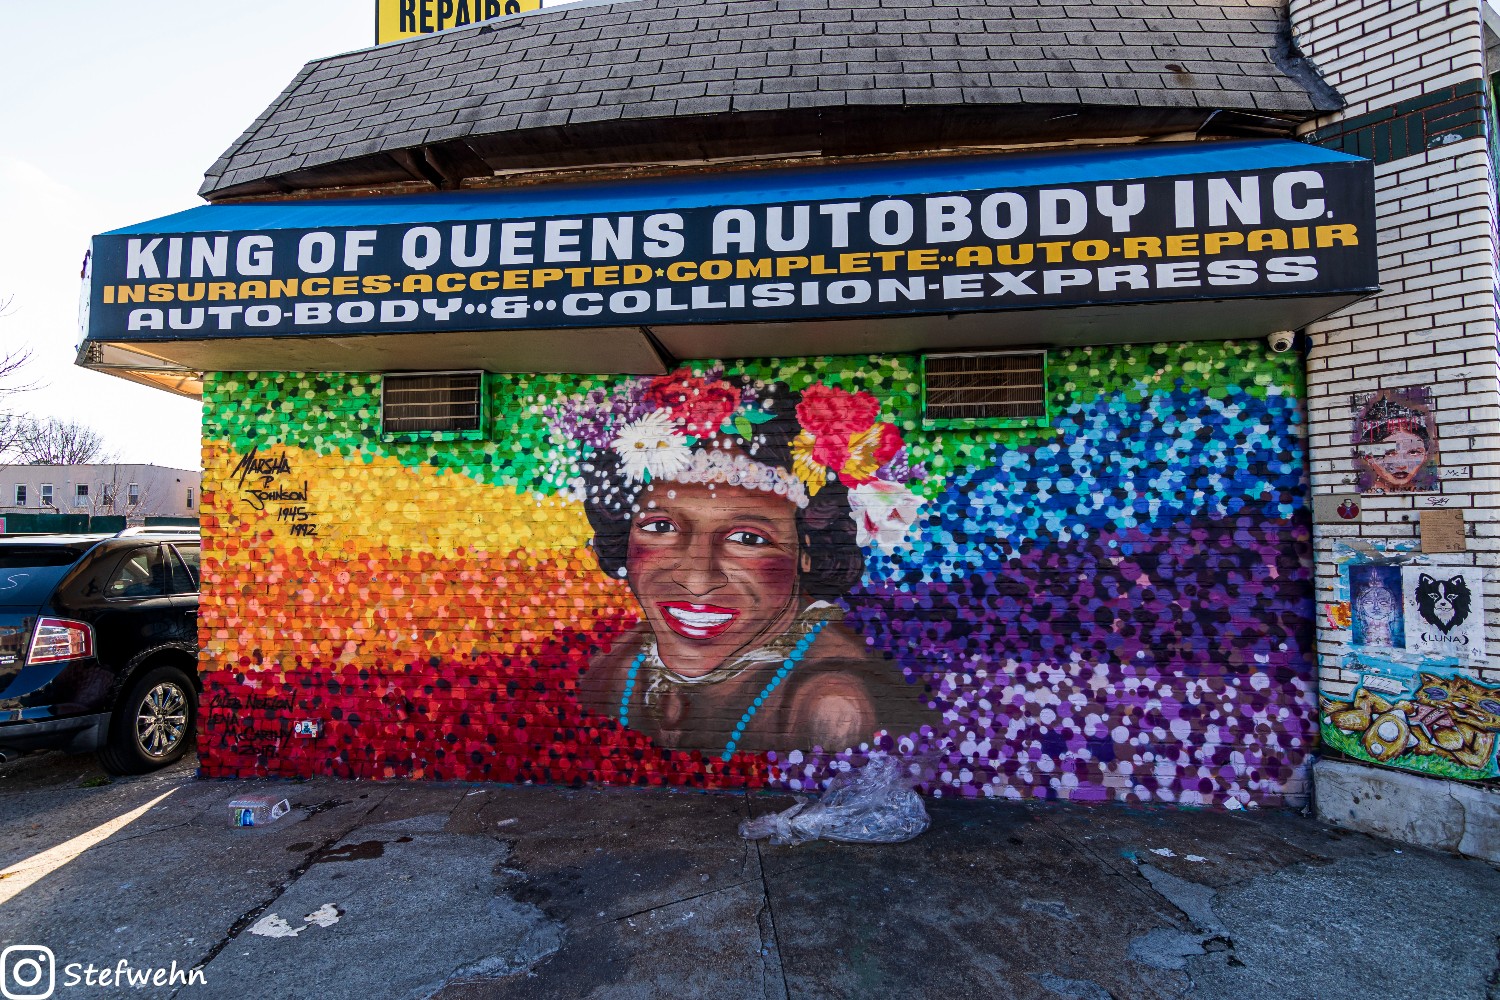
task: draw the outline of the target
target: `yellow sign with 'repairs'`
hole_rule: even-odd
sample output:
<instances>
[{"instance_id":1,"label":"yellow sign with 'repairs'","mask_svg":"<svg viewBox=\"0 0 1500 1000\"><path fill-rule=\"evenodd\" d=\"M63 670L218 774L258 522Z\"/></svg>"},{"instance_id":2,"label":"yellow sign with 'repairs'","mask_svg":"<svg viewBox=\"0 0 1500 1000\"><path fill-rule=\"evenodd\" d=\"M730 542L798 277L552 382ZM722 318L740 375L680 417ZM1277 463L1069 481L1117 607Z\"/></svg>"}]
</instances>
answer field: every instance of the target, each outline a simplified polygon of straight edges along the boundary
<instances>
[{"instance_id":1,"label":"yellow sign with 'repairs'","mask_svg":"<svg viewBox=\"0 0 1500 1000\"><path fill-rule=\"evenodd\" d=\"M425 34L429 34L540 8L541 0L376 0L376 45Z\"/></svg>"}]
</instances>

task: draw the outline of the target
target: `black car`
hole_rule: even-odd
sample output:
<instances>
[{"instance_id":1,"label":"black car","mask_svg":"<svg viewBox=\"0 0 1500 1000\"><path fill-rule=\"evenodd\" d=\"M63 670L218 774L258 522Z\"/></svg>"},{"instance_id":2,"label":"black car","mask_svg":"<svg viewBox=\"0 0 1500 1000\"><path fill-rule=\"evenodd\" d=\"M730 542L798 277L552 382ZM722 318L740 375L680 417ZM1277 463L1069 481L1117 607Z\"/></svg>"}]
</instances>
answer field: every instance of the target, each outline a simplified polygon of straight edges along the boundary
<instances>
[{"instance_id":1,"label":"black car","mask_svg":"<svg viewBox=\"0 0 1500 1000\"><path fill-rule=\"evenodd\" d=\"M198 704L197 615L199 581L199 538L193 533L159 534L130 529L118 535L45 535L0 537L0 758L35 749L97 751L105 769L116 774L139 773L164 766L180 758L192 740Z\"/></svg>"}]
</instances>

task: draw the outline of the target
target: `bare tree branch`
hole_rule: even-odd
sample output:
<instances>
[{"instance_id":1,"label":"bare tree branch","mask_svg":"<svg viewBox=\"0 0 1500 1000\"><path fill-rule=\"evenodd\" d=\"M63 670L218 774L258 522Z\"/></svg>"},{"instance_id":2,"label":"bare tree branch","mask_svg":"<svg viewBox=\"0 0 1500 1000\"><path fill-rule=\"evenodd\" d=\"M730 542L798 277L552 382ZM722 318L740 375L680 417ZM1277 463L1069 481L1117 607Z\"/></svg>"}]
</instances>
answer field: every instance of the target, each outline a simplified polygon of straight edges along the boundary
<instances>
[{"instance_id":1,"label":"bare tree branch","mask_svg":"<svg viewBox=\"0 0 1500 1000\"><path fill-rule=\"evenodd\" d=\"M25 346L0 353L0 398L26 392L38 387L36 382L9 384L31 360L31 350ZM14 310L14 295L0 297L0 319L7 318Z\"/></svg>"},{"instance_id":2,"label":"bare tree branch","mask_svg":"<svg viewBox=\"0 0 1500 1000\"><path fill-rule=\"evenodd\" d=\"M22 415L10 412L7 402L8 398L38 388L35 382L18 382L17 377L32 359L29 348L22 347L0 352L0 461L21 462L21 444L32 432L32 421ZM13 316L15 299L13 295L0 296L0 320Z\"/></svg>"},{"instance_id":3,"label":"bare tree branch","mask_svg":"<svg viewBox=\"0 0 1500 1000\"><path fill-rule=\"evenodd\" d=\"M19 463L22 443L31 432L31 421L15 414L0 412L0 462Z\"/></svg>"},{"instance_id":4,"label":"bare tree branch","mask_svg":"<svg viewBox=\"0 0 1500 1000\"><path fill-rule=\"evenodd\" d=\"M104 440L100 433L84 424L52 418L40 420L23 421L24 427L16 438L14 449L21 464L58 466L103 463L111 460L111 456L105 453Z\"/></svg>"},{"instance_id":5,"label":"bare tree branch","mask_svg":"<svg viewBox=\"0 0 1500 1000\"><path fill-rule=\"evenodd\" d=\"M111 463L107 475L107 482L104 475L92 485L88 506L90 515L121 515L138 522L149 516L158 515L167 505L167 500L152 482L137 483L133 504L130 489L131 484L118 464Z\"/></svg>"},{"instance_id":6,"label":"bare tree branch","mask_svg":"<svg viewBox=\"0 0 1500 1000\"><path fill-rule=\"evenodd\" d=\"M77 465L111 461L113 456L105 453L103 435L81 423L54 418L35 419L11 411L8 403L11 397L38 387L35 382L18 382L17 377L32 360L29 348L22 347L9 350L0 350L0 461L34 465ZM0 296L0 319L9 318L14 312L15 295Z\"/></svg>"}]
</instances>

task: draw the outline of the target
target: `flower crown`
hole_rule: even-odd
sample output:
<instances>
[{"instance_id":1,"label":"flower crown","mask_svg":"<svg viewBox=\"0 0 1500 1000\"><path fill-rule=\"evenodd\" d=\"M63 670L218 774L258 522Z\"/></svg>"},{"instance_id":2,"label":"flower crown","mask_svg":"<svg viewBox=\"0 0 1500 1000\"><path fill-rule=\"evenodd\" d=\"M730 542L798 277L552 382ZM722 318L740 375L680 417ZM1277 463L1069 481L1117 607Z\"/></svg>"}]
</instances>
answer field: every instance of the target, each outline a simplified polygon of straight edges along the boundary
<instances>
[{"instance_id":1,"label":"flower crown","mask_svg":"<svg viewBox=\"0 0 1500 1000\"><path fill-rule=\"evenodd\" d=\"M623 504L637 492L632 486L657 480L688 484L728 485L776 493L804 510L830 480L846 485L860 545L877 545L888 552L903 543L923 499L904 484L926 477L925 468L912 464L899 427L879 420L880 403L872 394L816 384L803 389L795 411L799 431L791 442L792 469L760 461L754 457L768 441L761 426L773 420L775 384L725 379L718 367L699 375L684 367L665 376L625 380L611 390L598 389L562 401L548 410L558 433L585 446L584 471L599 471L589 458L598 454L613 454L627 483L608 482L606 477L584 477L584 493L595 502Z\"/></svg>"}]
</instances>

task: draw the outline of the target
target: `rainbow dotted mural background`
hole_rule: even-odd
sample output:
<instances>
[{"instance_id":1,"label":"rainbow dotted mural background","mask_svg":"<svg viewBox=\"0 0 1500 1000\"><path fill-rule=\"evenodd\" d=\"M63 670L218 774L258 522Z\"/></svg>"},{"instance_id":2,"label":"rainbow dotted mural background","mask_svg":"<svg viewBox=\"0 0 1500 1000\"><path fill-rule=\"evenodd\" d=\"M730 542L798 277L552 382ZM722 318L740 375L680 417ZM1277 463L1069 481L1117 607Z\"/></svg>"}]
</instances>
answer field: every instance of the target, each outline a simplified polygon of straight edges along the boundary
<instances>
[{"instance_id":1,"label":"rainbow dotted mural background","mask_svg":"<svg viewBox=\"0 0 1500 1000\"><path fill-rule=\"evenodd\" d=\"M864 578L839 600L847 621L940 722L920 734L884 736L848 750L719 755L664 748L578 698L591 659L640 619L629 587L599 569L572 477L578 444L558 433L550 414L560 401L618 385L620 377L488 375L488 434L405 441L380 434L379 376L220 372L205 387L204 594L200 614L206 687L200 748L204 774L356 777L809 788L877 748L920 754L931 763L933 794L1174 802L1239 807L1301 801L1315 732L1311 562L1298 359L1268 354L1260 343L1052 350L1048 362L1054 419L1049 430L922 430L915 357L834 358L727 364L724 373L804 388L815 383L873 394L927 474L909 485L925 499L904 549L867 548Z\"/></svg>"}]
</instances>

